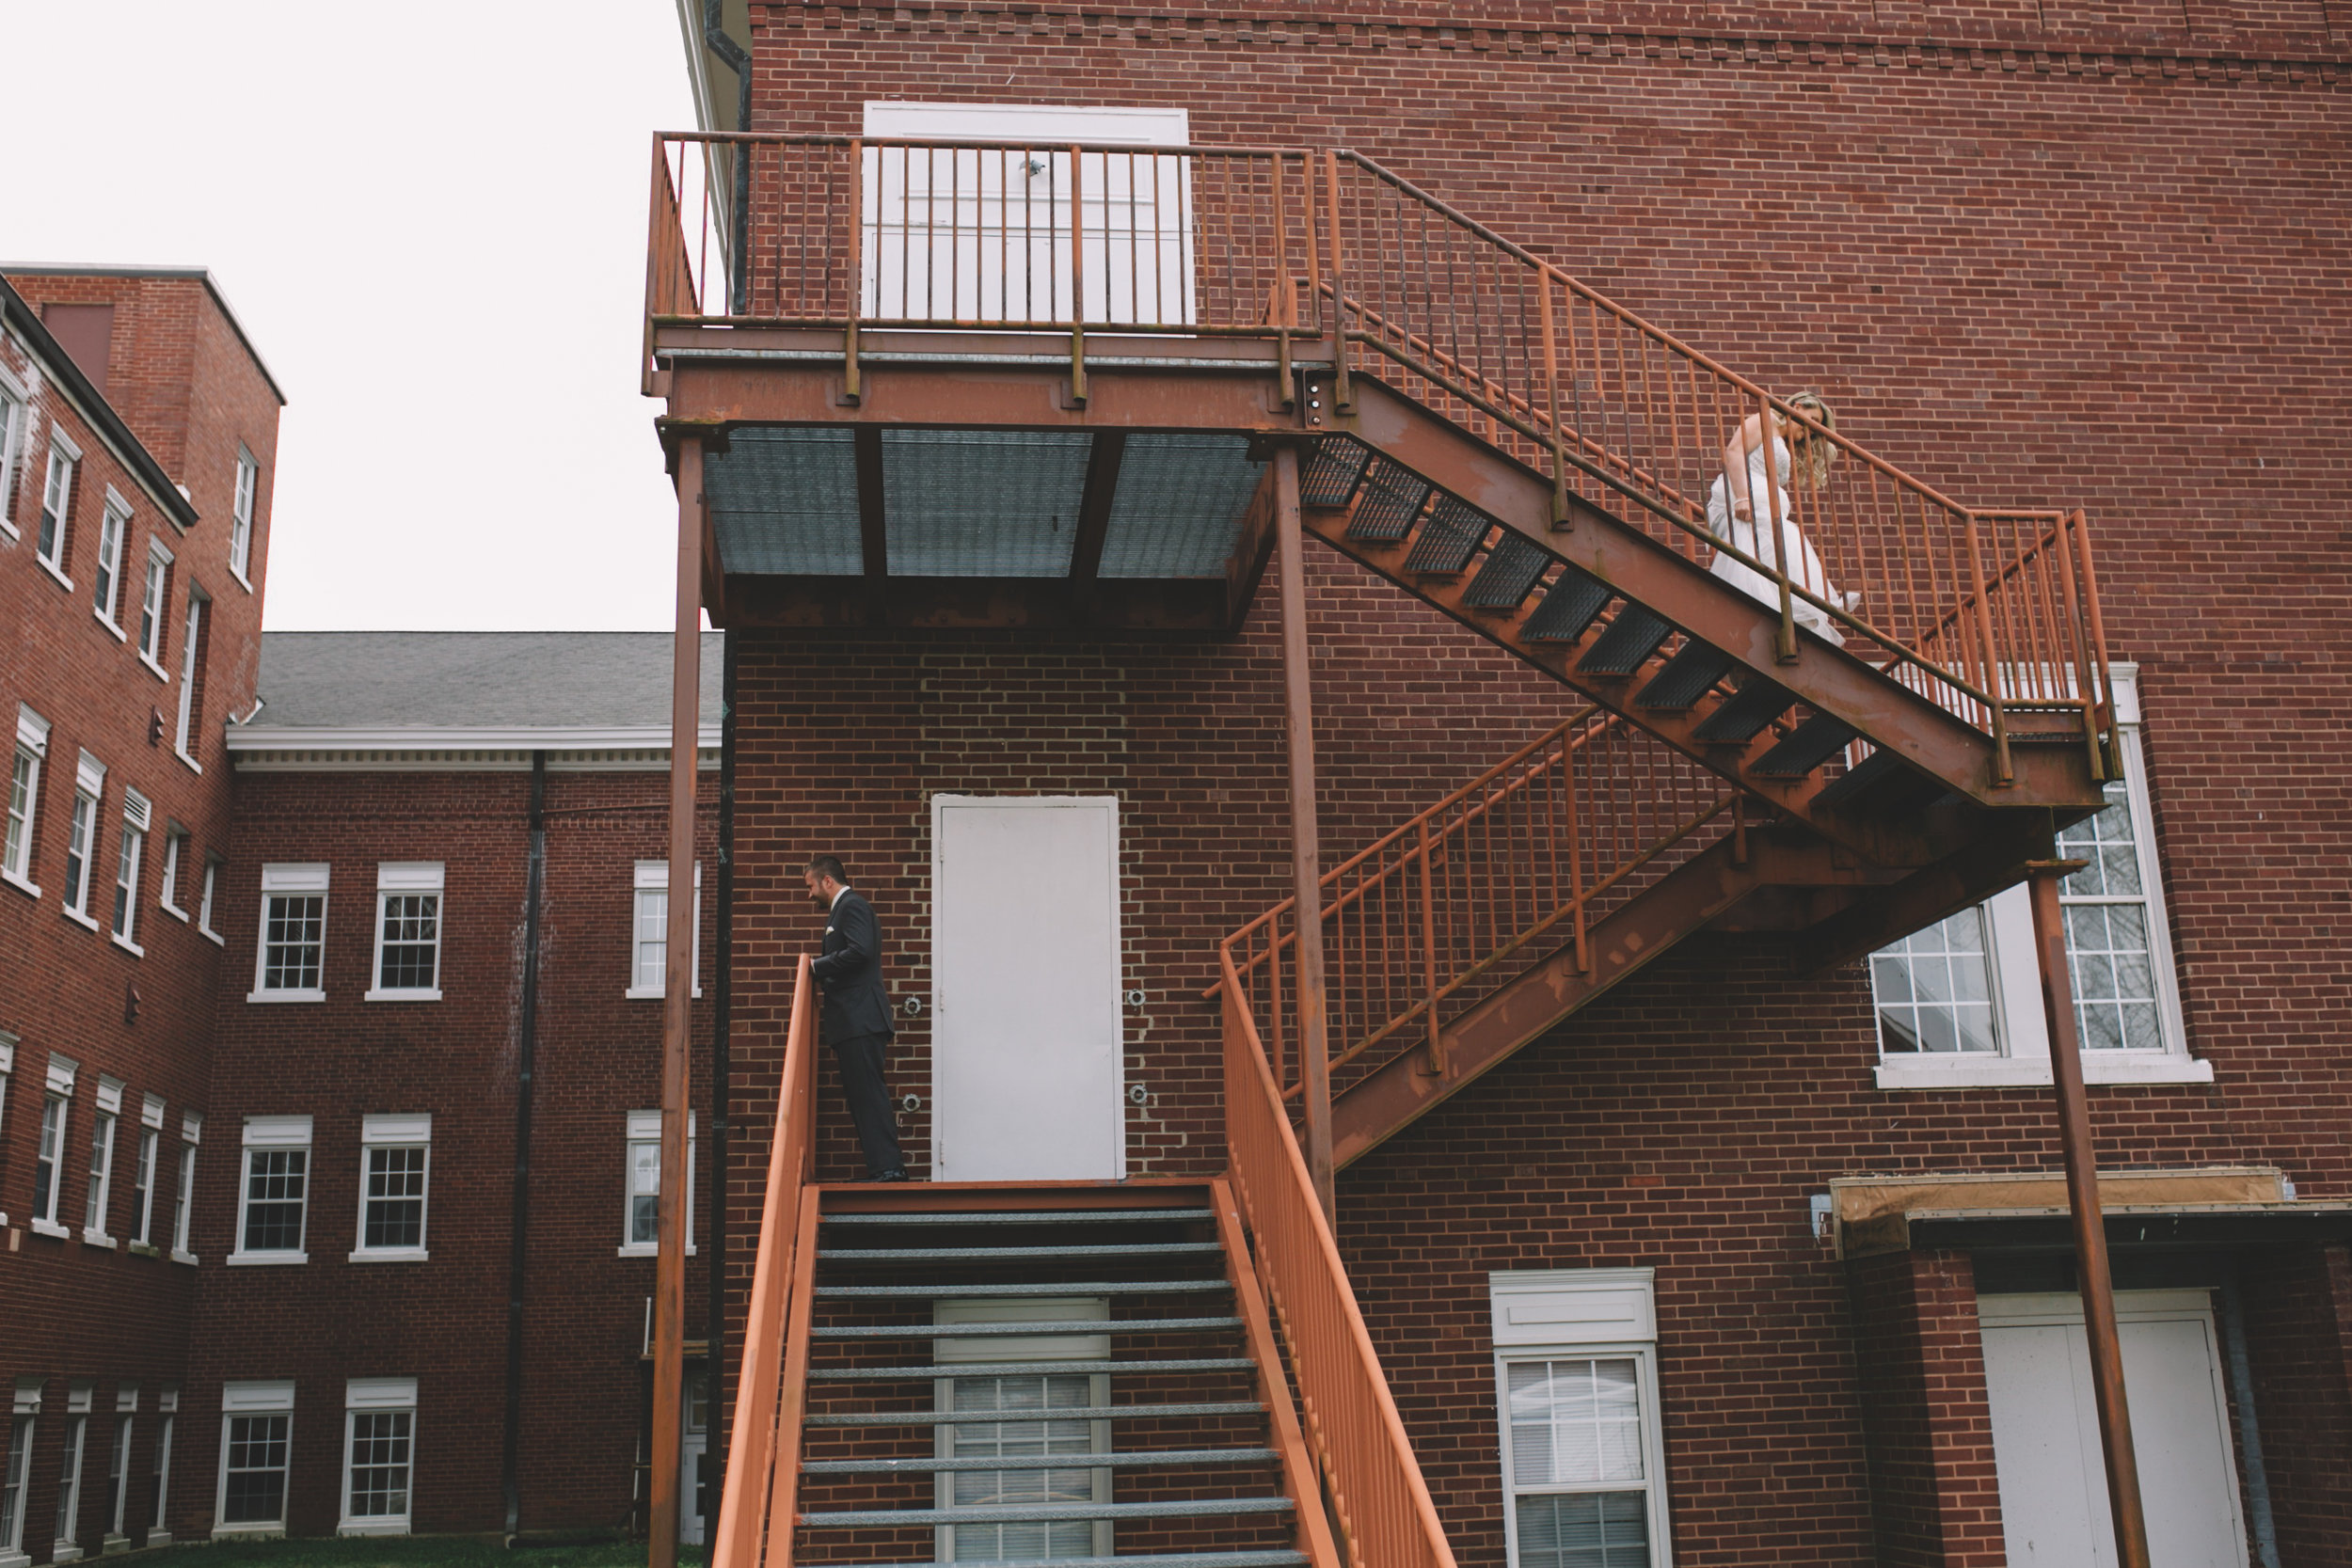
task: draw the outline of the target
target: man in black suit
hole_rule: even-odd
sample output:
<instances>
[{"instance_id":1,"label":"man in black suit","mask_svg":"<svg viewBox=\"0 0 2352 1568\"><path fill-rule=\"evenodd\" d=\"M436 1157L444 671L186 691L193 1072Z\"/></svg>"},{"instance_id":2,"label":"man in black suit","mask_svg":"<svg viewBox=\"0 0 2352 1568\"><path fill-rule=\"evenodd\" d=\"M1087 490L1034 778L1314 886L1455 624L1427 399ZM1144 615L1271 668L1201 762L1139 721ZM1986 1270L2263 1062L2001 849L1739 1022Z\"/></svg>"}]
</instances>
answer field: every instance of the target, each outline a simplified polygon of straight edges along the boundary
<instances>
[{"instance_id":1,"label":"man in black suit","mask_svg":"<svg viewBox=\"0 0 2352 1568\"><path fill-rule=\"evenodd\" d=\"M841 861L831 855L817 855L807 863L805 880L812 901L828 915L821 954L811 966L822 992L820 1037L835 1053L845 1093L866 1161L867 1180L904 1181L907 1178L896 1134L896 1122L883 1075L883 1056L895 1032L882 979L878 923L869 902L848 883Z\"/></svg>"}]
</instances>

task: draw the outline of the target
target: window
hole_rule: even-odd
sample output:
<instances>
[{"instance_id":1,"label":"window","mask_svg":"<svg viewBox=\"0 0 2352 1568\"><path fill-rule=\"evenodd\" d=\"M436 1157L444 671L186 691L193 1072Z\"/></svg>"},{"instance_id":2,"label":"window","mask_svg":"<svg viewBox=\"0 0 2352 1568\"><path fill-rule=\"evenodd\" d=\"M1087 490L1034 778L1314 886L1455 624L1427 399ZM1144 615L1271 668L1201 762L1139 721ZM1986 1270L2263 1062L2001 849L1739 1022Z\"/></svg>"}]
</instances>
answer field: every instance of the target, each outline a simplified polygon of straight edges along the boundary
<instances>
[{"instance_id":1,"label":"window","mask_svg":"<svg viewBox=\"0 0 2352 1568\"><path fill-rule=\"evenodd\" d=\"M196 1112L183 1114L183 1138L179 1156L178 1178L175 1192L171 1256L174 1261L192 1265L199 1261L192 1249L191 1229L197 1148L200 1139L202 1118Z\"/></svg>"},{"instance_id":2,"label":"window","mask_svg":"<svg viewBox=\"0 0 2352 1568\"><path fill-rule=\"evenodd\" d=\"M141 596L137 641L140 658L158 675L169 679L162 664L165 648L165 626L172 555L160 540L151 540Z\"/></svg>"},{"instance_id":3,"label":"window","mask_svg":"<svg viewBox=\"0 0 2352 1568\"><path fill-rule=\"evenodd\" d=\"M179 1393L176 1386L166 1384L159 1395L158 1407L160 1418L152 1462L151 1485L151 1511L146 1544L151 1547L168 1544L168 1489Z\"/></svg>"},{"instance_id":4,"label":"window","mask_svg":"<svg viewBox=\"0 0 2352 1568\"><path fill-rule=\"evenodd\" d=\"M213 926L215 892L220 863L216 857L207 855L202 878L197 920L198 931L217 944L224 942Z\"/></svg>"},{"instance_id":5,"label":"window","mask_svg":"<svg viewBox=\"0 0 2352 1568\"><path fill-rule=\"evenodd\" d=\"M1497 1273L1489 1276L1502 1436L1506 1545L1511 1568L1646 1568L1668 1561L1670 1543L1655 1370L1656 1343L1652 1271L1645 1268Z\"/></svg>"},{"instance_id":6,"label":"window","mask_svg":"<svg viewBox=\"0 0 2352 1568\"><path fill-rule=\"evenodd\" d=\"M325 863L266 864L262 868L262 923L257 956L256 988L248 1002L323 1001L324 924L330 868Z\"/></svg>"},{"instance_id":7,"label":"window","mask_svg":"<svg viewBox=\"0 0 2352 1568\"><path fill-rule=\"evenodd\" d=\"M43 483L41 511L36 539L36 558L70 589L72 582L65 573L65 552L68 542L69 519L80 451L60 430L53 430Z\"/></svg>"},{"instance_id":8,"label":"window","mask_svg":"<svg viewBox=\"0 0 2352 1568\"><path fill-rule=\"evenodd\" d=\"M660 998L666 991L668 862L664 861L640 861L635 863L631 982L625 994L631 999ZM696 977L692 995L701 996L699 978L699 900L702 867L696 862L691 966Z\"/></svg>"},{"instance_id":9,"label":"window","mask_svg":"<svg viewBox=\"0 0 2352 1568\"><path fill-rule=\"evenodd\" d=\"M2106 784L2106 809L2059 833L2058 854L2090 863L2060 886L2085 1077L2090 1083L2212 1082L2212 1065L2188 1056L2163 911L2142 752L2135 665L2113 666L2123 777ZM1881 951L1869 960L1882 1052L1876 1081L1884 1089L2047 1084L2049 1050L2028 890L2021 885Z\"/></svg>"},{"instance_id":10,"label":"window","mask_svg":"<svg viewBox=\"0 0 2352 1568\"><path fill-rule=\"evenodd\" d=\"M0 1133L5 1133L8 1094L15 1066L15 1052L18 1037L0 1028ZM5 1209L0 1209L0 1231L8 1227L8 1220ZM0 1556L5 1556L5 1549L0 1549ZM6 1194L0 1194L0 1198L5 1198Z\"/></svg>"},{"instance_id":11,"label":"window","mask_svg":"<svg viewBox=\"0 0 2352 1568\"><path fill-rule=\"evenodd\" d=\"M426 1257L426 1216L431 1126L430 1115L369 1115L363 1118L361 1192L358 1246L350 1260L424 1260Z\"/></svg>"},{"instance_id":12,"label":"window","mask_svg":"<svg viewBox=\"0 0 2352 1568\"><path fill-rule=\"evenodd\" d=\"M0 876L37 897L40 890L31 880L33 848L40 771L47 751L50 725L30 708L20 705L6 819L5 840L0 842Z\"/></svg>"},{"instance_id":13,"label":"window","mask_svg":"<svg viewBox=\"0 0 2352 1568\"><path fill-rule=\"evenodd\" d=\"M145 841L151 819L151 807L147 798L135 789L124 789L124 817L119 844L112 916L113 941L136 955L142 951L135 943L138 883Z\"/></svg>"},{"instance_id":14,"label":"window","mask_svg":"<svg viewBox=\"0 0 2352 1568\"><path fill-rule=\"evenodd\" d=\"M379 864L374 982L364 999L439 1001L438 954L444 868L440 863L387 863Z\"/></svg>"},{"instance_id":15,"label":"window","mask_svg":"<svg viewBox=\"0 0 2352 1568\"><path fill-rule=\"evenodd\" d=\"M237 1246L228 1260L233 1264L308 1262L304 1249L311 1118L308 1116L246 1117L244 1129L244 1169Z\"/></svg>"},{"instance_id":16,"label":"window","mask_svg":"<svg viewBox=\"0 0 2352 1568\"><path fill-rule=\"evenodd\" d=\"M658 1251L658 1224L660 1169L660 1111L629 1111L626 1122L628 1187L623 1245L618 1249L621 1256L654 1257ZM691 1111L688 1119L688 1188L683 1208L688 1219L686 1251L692 1253L693 1169L697 1121Z\"/></svg>"},{"instance_id":17,"label":"window","mask_svg":"<svg viewBox=\"0 0 2352 1568\"><path fill-rule=\"evenodd\" d=\"M236 467L230 546L230 564L238 580L249 587L249 558L255 512L259 467L257 460L241 444Z\"/></svg>"},{"instance_id":18,"label":"window","mask_svg":"<svg viewBox=\"0 0 2352 1568\"><path fill-rule=\"evenodd\" d=\"M77 765L76 788L70 827L64 894L65 913L95 929L97 924L87 914L91 878L91 863L96 847L96 827L105 771L105 767L85 752L80 753Z\"/></svg>"},{"instance_id":19,"label":"window","mask_svg":"<svg viewBox=\"0 0 2352 1568\"><path fill-rule=\"evenodd\" d=\"M199 687L201 653L208 600L191 587L184 620L174 748L180 758L201 772L201 767L193 750L199 715Z\"/></svg>"},{"instance_id":20,"label":"window","mask_svg":"<svg viewBox=\"0 0 2352 1568\"><path fill-rule=\"evenodd\" d=\"M73 1560L84 1555L76 1541L81 1498L82 1465L89 1412L92 1405L94 1386L87 1382L76 1382L70 1388L57 1494L53 1561Z\"/></svg>"},{"instance_id":21,"label":"window","mask_svg":"<svg viewBox=\"0 0 2352 1568\"><path fill-rule=\"evenodd\" d=\"M30 1560L24 1551L24 1531L36 1419L40 1410L42 1383L39 1377L20 1375L15 1384L5 1456L0 1456L0 1565L20 1568Z\"/></svg>"},{"instance_id":22,"label":"window","mask_svg":"<svg viewBox=\"0 0 2352 1568\"><path fill-rule=\"evenodd\" d=\"M35 1184L29 1226L38 1233L60 1239L68 1234L60 1219L70 1106L79 1065L69 1058L51 1053L35 1166Z\"/></svg>"},{"instance_id":23,"label":"window","mask_svg":"<svg viewBox=\"0 0 2352 1568\"><path fill-rule=\"evenodd\" d=\"M129 506L109 486L105 505L103 511L93 599L96 616L119 638L123 634L118 617L123 553L130 517Z\"/></svg>"},{"instance_id":24,"label":"window","mask_svg":"<svg viewBox=\"0 0 2352 1568\"><path fill-rule=\"evenodd\" d=\"M28 400L24 389L15 379L0 370L0 533L12 540L21 536L14 523L15 479L21 459L28 415ZM10 1549L5 1544L5 1531L0 1529L0 1557L5 1557Z\"/></svg>"},{"instance_id":25,"label":"window","mask_svg":"<svg viewBox=\"0 0 2352 1568\"><path fill-rule=\"evenodd\" d=\"M262 1382L231 1382L224 1385L220 1477L215 1510L215 1536L283 1534L294 1389L292 1380Z\"/></svg>"},{"instance_id":26,"label":"window","mask_svg":"<svg viewBox=\"0 0 2352 1568\"><path fill-rule=\"evenodd\" d=\"M347 1384L343 1504L339 1534L405 1534L409 1528L411 1471L417 1383L414 1378L350 1379Z\"/></svg>"},{"instance_id":27,"label":"window","mask_svg":"<svg viewBox=\"0 0 2352 1568\"><path fill-rule=\"evenodd\" d=\"M135 1175L131 1240L134 1247L152 1250L152 1202L159 1158L161 1134L166 1103L151 1093L144 1098L141 1116L141 1128Z\"/></svg>"},{"instance_id":28,"label":"window","mask_svg":"<svg viewBox=\"0 0 2352 1568\"><path fill-rule=\"evenodd\" d=\"M1054 1460L1109 1449L1108 1423L1053 1415L1109 1405L1110 1377L1087 1366L1111 1358L1108 1334L1073 1334L1017 1338L940 1338L935 1359L959 1372L935 1384L938 1408L971 1418L937 1427L935 1458L974 1465L969 1470L943 1469L934 1486L937 1507L1031 1511L1056 1505L1108 1503L1112 1496L1103 1472ZM940 1528L933 1556L941 1560L989 1561L1110 1557L1113 1544L1108 1523L1084 1519L1041 1521L1017 1519L998 1523L980 1520ZM1106 1321L1110 1316L1105 1297L942 1301L933 1307L937 1325ZM1037 1468L1001 1467L1009 1461L1033 1461ZM1068 1364L1068 1370L1046 1370L1057 1362Z\"/></svg>"},{"instance_id":29,"label":"window","mask_svg":"<svg viewBox=\"0 0 2352 1568\"><path fill-rule=\"evenodd\" d=\"M93 1119L85 1211L84 1240L86 1243L112 1248L115 1243L107 1229L115 1139L119 1115L123 1084L115 1078L102 1076L99 1082L96 1111Z\"/></svg>"},{"instance_id":30,"label":"window","mask_svg":"<svg viewBox=\"0 0 2352 1568\"><path fill-rule=\"evenodd\" d=\"M187 831L171 823L166 829L163 864L159 888L159 907L183 922L189 918L186 911L178 905L182 867L186 858L188 839Z\"/></svg>"},{"instance_id":31,"label":"window","mask_svg":"<svg viewBox=\"0 0 2352 1568\"><path fill-rule=\"evenodd\" d=\"M136 1385L125 1385L119 1390L116 1420L110 1452L105 1514L109 1550L120 1550L126 1518L130 1460L138 1397Z\"/></svg>"}]
</instances>

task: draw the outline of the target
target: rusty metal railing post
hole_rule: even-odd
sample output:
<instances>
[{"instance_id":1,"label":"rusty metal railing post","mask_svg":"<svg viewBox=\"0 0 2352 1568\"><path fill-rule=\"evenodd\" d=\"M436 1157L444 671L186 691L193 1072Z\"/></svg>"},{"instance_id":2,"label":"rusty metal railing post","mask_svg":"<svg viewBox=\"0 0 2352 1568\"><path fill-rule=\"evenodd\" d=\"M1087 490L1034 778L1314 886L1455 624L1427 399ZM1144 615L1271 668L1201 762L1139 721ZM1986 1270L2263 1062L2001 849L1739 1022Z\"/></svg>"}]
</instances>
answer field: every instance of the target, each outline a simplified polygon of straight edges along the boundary
<instances>
[{"instance_id":1,"label":"rusty metal railing post","mask_svg":"<svg viewBox=\"0 0 2352 1568\"><path fill-rule=\"evenodd\" d=\"M1994 750L1994 787L2010 787L2015 783L2006 724L2005 675L1997 656L1997 644L1990 606L1993 583L1986 574L1976 513L1963 510L1964 534L1975 588L1976 618L1984 664L1982 685L1988 700Z\"/></svg>"},{"instance_id":2,"label":"rusty metal railing post","mask_svg":"<svg viewBox=\"0 0 2352 1568\"><path fill-rule=\"evenodd\" d=\"M865 273L864 238L864 171L862 140L853 138L849 144L848 260L848 295L846 303L844 402L851 405L859 404L862 395L859 354Z\"/></svg>"},{"instance_id":3,"label":"rusty metal railing post","mask_svg":"<svg viewBox=\"0 0 2352 1568\"><path fill-rule=\"evenodd\" d=\"M2100 704L2108 716L2105 737L2109 752L2106 778L2122 777L2122 757L2113 752L2120 717L2116 711L2102 612L2092 556L2088 538L2087 515L2078 508L2068 518L2073 547L2077 552L2093 673L2099 685Z\"/></svg>"},{"instance_id":4,"label":"rusty metal railing post","mask_svg":"<svg viewBox=\"0 0 2352 1568\"><path fill-rule=\"evenodd\" d=\"M1760 524L1769 516L1774 575L1777 583L1779 617L1775 634L1775 660L1783 665L1797 662L1793 596L1788 562L1788 544L1783 530L1779 502L1780 483L1776 447L1778 440L1775 417L1768 397L1758 394L1759 436L1764 478L1764 506L1759 508L1752 492L1750 513Z\"/></svg>"},{"instance_id":5,"label":"rusty metal railing post","mask_svg":"<svg viewBox=\"0 0 2352 1568\"><path fill-rule=\"evenodd\" d=\"M2097 721L2098 690L2090 666L2082 600L2074 565L2073 517L2061 515L2053 540L2065 607L2067 626L2075 666L2076 693L2091 782L2104 783L2107 775Z\"/></svg>"},{"instance_id":6,"label":"rusty metal railing post","mask_svg":"<svg viewBox=\"0 0 2352 1568\"><path fill-rule=\"evenodd\" d=\"M1549 440L1553 466L1553 489L1550 522L1554 529L1567 529L1574 526L1567 500L1566 463L1560 408L1556 340L1552 302L1553 279L1549 268L1536 269L1539 304L1540 341L1544 357Z\"/></svg>"},{"instance_id":7,"label":"rusty metal railing post","mask_svg":"<svg viewBox=\"0 0 2352 1568\"><path fill-rule=\"evenodd\" d=\"M2087 863L2081 861L2047 861L2029 863L2032 910L2042 976L2042 990L2078 1264L2078 1272L2114 1534L2121 1568L2150 1568L2150 1552L2124 1384L2123 1370L2076 1028L2059 883L2062 877Z\"/></svg>"},{"instance_id":8,"label":"rusty metal railing post","mask_svg":"<svg viewBox=\"0 0 2352 1568\"><path fill-rule=\"evenodd\" d=\"M1071 237L1073 248L1071 370L1073 404L1084 406L1089 395L1086 371L1084 320L1085 312L1083 252L1084 244L1082 150L1076 143L1070 148L1073 162L1071 188ZM1106 202L1107 198L1107 166L1106 162Z\"/></svg>"},{"instance_id":9,"label":"rusty metal railing post","mask_svg":"<svg viewBox=\"0 0 2352 1568\"><path fill-rule=\"evenodd\" d=\"M1353 411L1343 275L1338 156L1336 150L1325 149L1325 178L1334 362L1333 412L1345 413Z\"/></svg>"},{"instance_id":10,"label":"rusty metal railing post","mask_svg":"<svg viewBox=\"0 0 2352 1568\"><path fill-rule=\"evenodd\" d=\"M1297 969L1298 1038L1307 1164L1327 1223L1336 1224L1332 1161L1327 1032L1322 944L1321 895L1309 641L1307 635L1298 460L1296 447L1285 444L1275 451L1277 526L1292 827Z\"/></svg>"},{"instance_id":11,"label":"rusty metal railing post","mask_svg":"<svg viewBox=\"0 0 2352 1568\"><path fill-rule=\"evenodd\" d=\"M1426 1010L1427 1072L1434 1076L1444 1074L1446 1061L1438 1013L1438 991L1437 969L1437 940L1433 881L1434 872L1428 817L1425 813L1419 820L1419 854L1421 862L1421 913L1424 1006Z\"/></svg>"}]
</instances>

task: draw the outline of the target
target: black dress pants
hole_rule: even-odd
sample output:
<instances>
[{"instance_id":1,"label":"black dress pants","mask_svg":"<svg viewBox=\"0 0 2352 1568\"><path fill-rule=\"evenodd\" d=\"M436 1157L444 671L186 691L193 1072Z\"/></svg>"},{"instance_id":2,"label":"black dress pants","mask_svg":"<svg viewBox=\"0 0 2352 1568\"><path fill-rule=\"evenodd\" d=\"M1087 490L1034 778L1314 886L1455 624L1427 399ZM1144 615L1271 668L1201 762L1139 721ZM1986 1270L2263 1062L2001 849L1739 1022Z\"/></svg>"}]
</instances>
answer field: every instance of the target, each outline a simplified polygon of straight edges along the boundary
<instances>
[{"instance_id":1,"label":"black dress pants","mask_svg":"<svg viewBox=\"0 0 2352 1568\"><path fill-rule=\"evenodd\" d=\"M892 1037L877 1034L852 1037L833 1045L850 1115L862 1148L869 1180L892 1174L903 1175L903 1157L896 1136L896 1120L883 1075L883 1057Z\"/></svg>"}]
</instances>

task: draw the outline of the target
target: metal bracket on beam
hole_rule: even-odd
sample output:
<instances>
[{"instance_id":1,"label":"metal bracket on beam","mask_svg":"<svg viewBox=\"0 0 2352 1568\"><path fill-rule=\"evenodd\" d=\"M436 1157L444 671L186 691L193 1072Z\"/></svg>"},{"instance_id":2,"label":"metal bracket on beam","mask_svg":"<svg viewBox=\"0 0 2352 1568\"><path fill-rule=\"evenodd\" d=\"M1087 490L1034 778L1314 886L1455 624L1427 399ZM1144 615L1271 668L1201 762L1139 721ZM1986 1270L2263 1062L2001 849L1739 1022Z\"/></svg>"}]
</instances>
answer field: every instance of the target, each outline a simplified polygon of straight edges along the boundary
<instances>
[{"instance_id":1,"label":"metal bracket on beam","mask_svg":"<svg viewBox=\"0 0 2352 1568\"><path fill-rule=\"evenodd\" d=\"M700 442L705 456L728 452L731 421L720 420L697 420L658 415L655 420L656 430L664 453L666 473L675 479L678 472L679 444L691 437Z\"/></svg>"}]
</instances>

